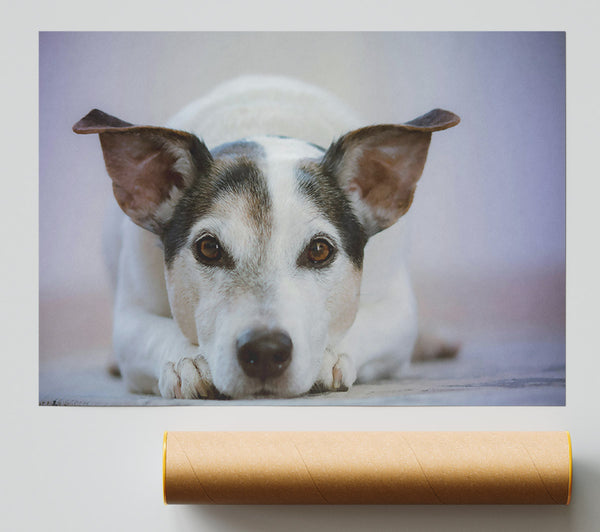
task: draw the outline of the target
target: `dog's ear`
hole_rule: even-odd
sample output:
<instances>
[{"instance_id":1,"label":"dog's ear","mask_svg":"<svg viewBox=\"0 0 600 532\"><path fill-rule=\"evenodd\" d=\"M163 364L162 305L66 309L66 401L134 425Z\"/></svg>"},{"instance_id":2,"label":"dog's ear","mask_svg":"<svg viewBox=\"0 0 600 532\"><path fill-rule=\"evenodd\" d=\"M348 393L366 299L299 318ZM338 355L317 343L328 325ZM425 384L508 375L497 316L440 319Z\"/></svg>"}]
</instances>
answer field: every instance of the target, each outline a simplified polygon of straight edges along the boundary
<instances>
[{"instance_id":1,"label":"dog's ear","mask_svg":"<svg viewBox=\"0 0 600 532\"><path fill-rule=\"evenodd\" d=\"M125 213L137 224L159 235L163 226L169 219L175 204L183 192L200 173L206 171L212 162L212 158L206 146L193 134L165 128L134 125L95 109L73 126L73 131L79 134L99 134L107 171L113 182L113 189L116 200Z\"/></svg>"},{"instance_id":2,"label":"dog's ear","mask_svg":"<svg viewBox=\"0 0 600 532\"><path fill-rule=\"evenodd\" d=\"M369 237L392 225L408 210L412 202L417 183L423 171L432 132L449 128L458 124L460 120L455 114L438 108L416 119L401 125L379 125L362 128L351 132L343 136L328 149L321 163L326 172L334 176L345 191Z\"/></svg>"}]
</instances>

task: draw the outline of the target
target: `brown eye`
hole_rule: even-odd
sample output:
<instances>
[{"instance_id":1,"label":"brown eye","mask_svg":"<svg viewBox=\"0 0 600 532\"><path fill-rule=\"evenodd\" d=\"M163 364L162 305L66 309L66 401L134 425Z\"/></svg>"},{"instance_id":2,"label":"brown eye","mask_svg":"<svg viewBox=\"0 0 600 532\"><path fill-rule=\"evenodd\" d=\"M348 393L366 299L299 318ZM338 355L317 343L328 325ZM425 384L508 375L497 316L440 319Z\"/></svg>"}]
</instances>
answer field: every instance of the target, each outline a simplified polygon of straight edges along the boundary
<instances>
[{"instance_id":1,"label":"brown eye","mask_svg":"<svg viewBox=\"0 0 600 532\"><path fill-rule=\"evenodd\" d=\"M208 235L201 238L196 242L195 246L196 258L200 261L206 264L214 264L221 260L223 253L220 243L215 237Z\"/></svg>"},{"instance_id":2,"label":"brown eye","mask_svg":"<svg viewBox=\"0 0 600 532\"><path fill-rule=\"evenodd\" d=\"M324 265L333 255L334 248L329 242L322 238L316 238L311 241L307 249L307 257L310 262L315 265Z\"/></svg>"}]
</instances>

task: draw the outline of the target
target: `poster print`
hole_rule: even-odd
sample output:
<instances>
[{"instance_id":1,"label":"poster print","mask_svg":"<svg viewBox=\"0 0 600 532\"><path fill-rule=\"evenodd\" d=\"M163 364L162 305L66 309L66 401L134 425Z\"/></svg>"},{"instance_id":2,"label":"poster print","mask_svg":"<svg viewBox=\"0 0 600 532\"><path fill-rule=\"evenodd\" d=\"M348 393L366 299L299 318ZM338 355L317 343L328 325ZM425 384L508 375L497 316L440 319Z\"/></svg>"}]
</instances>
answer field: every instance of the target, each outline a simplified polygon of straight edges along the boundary
<instances>
[{"instance_id":1,"label":"poster print","mask_svg":"<svg viewBox=\"0 0 600 532\"><path fill-rule=\"evenodd\" d=\"M565 399L565 45L563 33L41 33L40 38L40 404L210 404L562 405Z\"/></svg>"}]
</instances>

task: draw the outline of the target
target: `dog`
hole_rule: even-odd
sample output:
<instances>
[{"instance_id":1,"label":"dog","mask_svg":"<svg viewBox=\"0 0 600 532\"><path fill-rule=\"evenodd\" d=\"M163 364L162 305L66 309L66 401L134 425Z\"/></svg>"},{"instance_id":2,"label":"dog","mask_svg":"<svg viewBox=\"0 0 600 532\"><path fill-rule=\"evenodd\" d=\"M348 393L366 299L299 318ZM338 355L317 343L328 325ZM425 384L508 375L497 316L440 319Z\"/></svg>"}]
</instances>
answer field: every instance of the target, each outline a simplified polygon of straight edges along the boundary
<instances>
[{"instance_id":1,"label":"dog","mask_svg":"<svg viewBox=\"0 0 600 532\"><path fill-rule=\"evenodd\" d=\"M399 371L410 362L418 332L417 308L404 256L405 217L424 167L432 133L458 125L460 117L439 108L406 123L362 127L351 111L331 94L299 81L269 76L252 76L230 81L181 111L164 127L134 125L94 109L72 127L77 134L98 134L116 202L123 212L112 216L105 240L115 286L113 348L120 371L131 392L159 394L166 398L207 398L294 397L312 391L347 391L356 380L368 381Z\"/></svg>"}]
</instances>

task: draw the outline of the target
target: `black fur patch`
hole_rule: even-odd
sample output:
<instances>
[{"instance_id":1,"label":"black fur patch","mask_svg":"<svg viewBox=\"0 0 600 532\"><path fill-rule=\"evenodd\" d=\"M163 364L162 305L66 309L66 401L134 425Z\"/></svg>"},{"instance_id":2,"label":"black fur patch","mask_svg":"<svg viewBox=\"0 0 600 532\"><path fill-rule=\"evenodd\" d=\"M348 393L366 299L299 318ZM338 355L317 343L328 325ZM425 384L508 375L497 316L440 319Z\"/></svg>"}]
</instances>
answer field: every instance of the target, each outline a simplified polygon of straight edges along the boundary
<instances>
[{"instance_id":1,"label":"black fur patch","mask_svg":"<svg viewBox=\"0 0 600 532\"><path fill-rule=\"evenodd\" d=\"M251 203L251 210L259 226L267 228L271 202L264 176L253 161L262 156L262 148L254 142L241 141L220 146L212 150L213 162L207 172L197 176L175 208L173 215L161 234L164 251L165 262L168 267L182 247L186 245L192 227L198 219L207 214L217 200L228 194L244 194Z\"/></svg>"},{"instance_id":2,"label":"black fur patch","mask_svg":"<svg viewBox=\"0 0 600 532\"><path fill-rule=\"evenodd\" d=\"M364 249L368 238L366 233L353 211L349 201L333 175L325 170L321 165L312 161L307 161L299 166L297 173L299 191L309 198L325 215L341 234L343 249L355 266L362 268Z\"/></svg>"},{"instance_id":3,"label":"black fur patch","mask_svg":"<svg viewBox=\"0 0 600 532\"><path fill-rule=\"evenodd\" d=\"M260 158L264 158L264 152L262 147L255 142L244 140L237 141L223 144L213 149L211 153L214 159L220 158L222 159L227 158L245 157L257 159Z\"/></svg>"}]
</instances>

